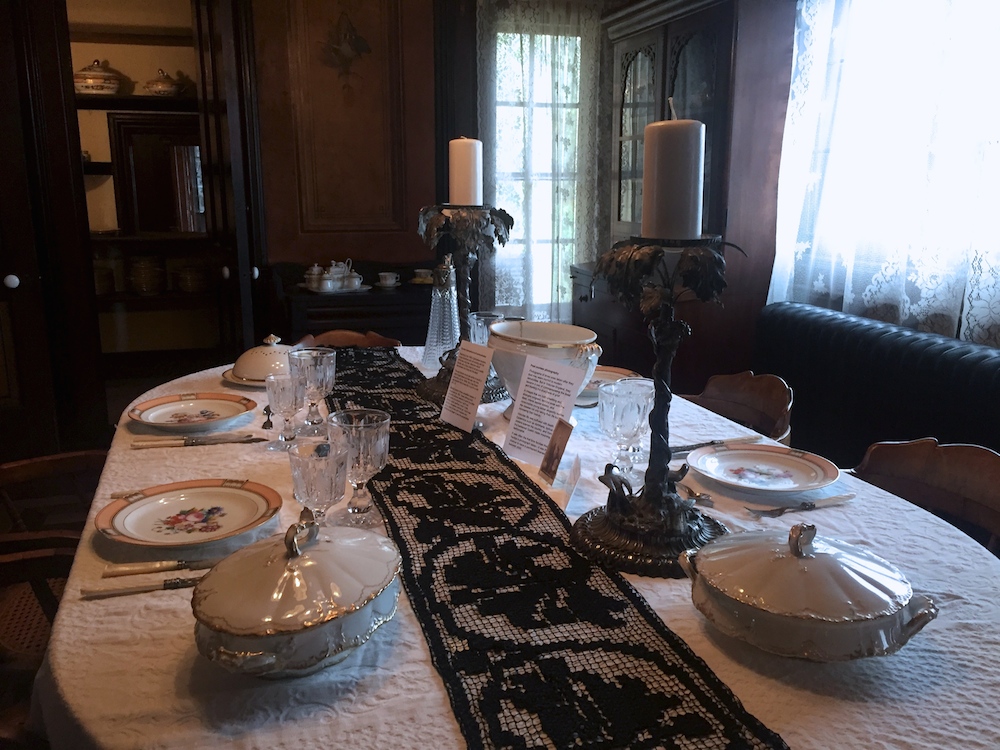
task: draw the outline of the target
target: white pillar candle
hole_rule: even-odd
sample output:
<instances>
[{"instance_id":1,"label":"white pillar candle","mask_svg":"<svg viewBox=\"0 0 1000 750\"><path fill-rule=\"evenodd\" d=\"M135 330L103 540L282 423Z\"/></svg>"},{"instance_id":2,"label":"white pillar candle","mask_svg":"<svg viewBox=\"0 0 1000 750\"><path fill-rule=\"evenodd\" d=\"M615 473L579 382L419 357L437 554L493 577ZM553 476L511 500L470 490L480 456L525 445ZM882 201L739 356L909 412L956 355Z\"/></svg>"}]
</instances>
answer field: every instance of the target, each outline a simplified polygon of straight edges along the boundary
<instances>
[{"instance_id":1,"label":"white pillar candle","mask_svg":"<svg viewBox=\"0 0 1000 750\"><path fill-rule=\"evenodd\" d=\"M449 204L483 206L482 149L482 141L463 137L449 141Z\"/></svg>"},{"instance_id":2,"label":"white pillar candle","mask_svg":"<svg viewBox=\"0 0 1000 750\"><path fill-rule=\"evenodd\" d=\"M650 123L644 130L643 195L641 233L644 238L657 239L693 239L701 237L702 225L705 143L705 124L695 120L669 120Z\"/></svg>"}]
</instances>

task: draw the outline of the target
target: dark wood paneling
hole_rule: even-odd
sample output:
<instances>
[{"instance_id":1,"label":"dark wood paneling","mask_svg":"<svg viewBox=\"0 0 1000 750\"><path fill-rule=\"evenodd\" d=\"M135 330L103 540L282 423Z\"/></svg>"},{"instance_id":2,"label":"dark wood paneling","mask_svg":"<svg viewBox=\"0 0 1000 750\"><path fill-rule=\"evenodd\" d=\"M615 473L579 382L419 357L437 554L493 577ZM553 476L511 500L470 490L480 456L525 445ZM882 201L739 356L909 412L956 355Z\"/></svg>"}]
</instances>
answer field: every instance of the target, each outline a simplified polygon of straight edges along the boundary
<instances>
[{"instance_id":1,"label":"dark wood paneling","mask_svg":"<svg viewBox=\"0 0 1000 750\"><path fill-rule=\"evenodd\" d=\"M795 0L737 0L736 7L737 34L732 85L732 125L728 195L728 226L725 238L746 250L747 258L731 250L726 253L728 287L722 298L724 306L684 303L678 306L677 316L691 323L693 336L681 345L674 367L674 389L682 393L699 393L711 374L740 372L750 366L757 317L766 300L775 251L778 170L790 79L795 10Z\"/></svg>"},{"instance_id":2,"label":"dark wood paneling","mask_svg":"<svg viewBox=\"0 0 1000 750\"><path fill-rule=\"evenodd\" d=\"M321 0L296 0L286 3L258 0L253 4L261 127L261 147L269 261L328 262L334 258L404 260L431 256L415 232L419 208L434 202L434 52L433 0L380 0L356 6L334 6Z\"/></svg>"}]
</instances>

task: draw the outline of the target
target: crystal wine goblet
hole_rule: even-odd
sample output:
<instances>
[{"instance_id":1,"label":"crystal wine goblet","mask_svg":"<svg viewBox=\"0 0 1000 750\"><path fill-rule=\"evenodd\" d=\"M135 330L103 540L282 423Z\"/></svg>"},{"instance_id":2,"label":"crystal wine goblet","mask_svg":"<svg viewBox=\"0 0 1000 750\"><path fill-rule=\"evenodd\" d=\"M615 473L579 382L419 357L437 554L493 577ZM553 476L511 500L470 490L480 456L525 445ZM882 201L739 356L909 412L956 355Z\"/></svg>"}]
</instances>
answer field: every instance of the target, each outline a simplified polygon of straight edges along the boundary
<instances>
[{"instance_id":1,"label":"crystal wine goblet","mask_svg":"<svg viewBox=\"0 0 1000 750\"><path fill-rule=\"evenodd\" d=\"M615 442L617 448L610 461L627 477L634 478L635 474L630 449L641 432L644 412L643 399L637 389L629 384L619 381L600 384L598 388L599 423L603 432Z\"/></svg>"},{"instance_id":2,"label":"crystal wine goblet","mask_svg":"<svg viewBox=\"0 0 1000 750\"><path fill-rule=\"evenodd\" d=\"M291 375L302 381L304 397L308 409L304 424L297 434L304 436L323 438L327 436L326 424L318 406L319 402L332 391L335 383L336 363L336 351L331 349L316 347L310 347L290 351L288 355L289 369Z\"/></svg>"},{"instance_id":3,"label":"crystal wine goblet","mask_svg":"<svg viewBox=\"0 0 1000 750\"><path fill-rule=\"evenodd\" d=\"M268 375L265 379L269 405L272 412L280 417L282 421L281 429L277 440L270 441L266 446L267 450L278 451L287 451L291 443L296 437L293 421L295 415L301 407L303 399L303 392L301 382L298 378L284 373Z\"/></svg>"},{"instance_id":4,"label":"crystal wine goblet","mask_svg":"<svg viewBox=\"0 0 1000 750\"><path fill-rule=\"evenodd\" d=\"M643 410L641 416L641 425L639 433L629 449L633 466L648 463L648 450L645 445L647 436L651 433L649 419L655 397L655 384L652 379L640 377L625 377L617 381L628 384L635 390L635 397L639 400Z\"/></svg>"},{"instance_id":5,"label":"crystal wine goblet","mask_svg":"<svg viewBox=\"0 0 1000 750\"><path fill-rule=\"evenodd\" d=\"M343 499L346 489L346 477L349 454L345 446L329 442L307 441L294 444L288 451L291 468L294 495L298 502L313 513L316 522L322 525L328 509Z\"/></svg>"},{"instance_id":6,"label":"crystal wine goblet","mask_svg":"<svg viewBox=\"0 0 1000 750\"><path fill-rule=\"evenodd\" d=\"M330 443L343 443L349 452L347 478L353 490L352 495L346 508L337 515L336 524L341 525L368 528L380 525L382 520L367 488L367 482L385 466L388 458L390 431L390 416L387 412L373 409L354 408L336 412L329 416Z\"/></svg>"}]
</instances>

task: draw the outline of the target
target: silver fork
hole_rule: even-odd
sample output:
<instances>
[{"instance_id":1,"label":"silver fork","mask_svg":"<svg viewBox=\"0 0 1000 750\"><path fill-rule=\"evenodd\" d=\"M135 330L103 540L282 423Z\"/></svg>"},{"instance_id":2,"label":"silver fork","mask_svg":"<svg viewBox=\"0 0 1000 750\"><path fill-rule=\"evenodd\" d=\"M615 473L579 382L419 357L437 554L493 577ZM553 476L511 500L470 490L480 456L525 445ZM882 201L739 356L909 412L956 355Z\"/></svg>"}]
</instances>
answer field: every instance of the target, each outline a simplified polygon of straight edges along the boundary
<instances>
[{"instance_id":1,"label":"silver fork","mask_svg":"<svg viewBox=\"0 0 1000 750\"><path fill-rule=\"evenodd\" d=\"M686 493L689 499L692 499L696 502L708 507L713 507L714 503L710 494L702 492L696 492L689 486L678 481L675 486L682 488Z\"/></svg>"},{"instance_id":2,"label":"silver fork","mask_svg":"<svg viewBox=\"0 0 1000 750\"><path fill-rule=\"evenodd\" d=\"M747 511L756 518L766 517L771 518L779 517L789 512L796 511L809 511L821 508L833 506L845 503L855 497L855 493L845 493L847 494L836 495L814 501L807 501L791 506L784 506L767 509L757 509L744 506Z\"/></svg>"}]
</instances>

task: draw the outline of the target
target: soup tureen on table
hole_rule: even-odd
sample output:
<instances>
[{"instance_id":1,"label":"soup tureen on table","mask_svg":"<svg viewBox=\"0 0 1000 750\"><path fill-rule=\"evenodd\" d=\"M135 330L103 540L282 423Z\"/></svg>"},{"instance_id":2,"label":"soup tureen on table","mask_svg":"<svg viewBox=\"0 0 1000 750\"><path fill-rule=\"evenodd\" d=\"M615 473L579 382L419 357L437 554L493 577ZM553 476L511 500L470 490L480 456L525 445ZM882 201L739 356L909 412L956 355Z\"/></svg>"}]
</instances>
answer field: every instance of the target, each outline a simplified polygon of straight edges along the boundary
<instances>
[{"instance_id":1,"label":"soup tureen on table","mask_svg":"<svg viewBox=\"0 0 1000 750\"><path fill-rule=\"evenodd\" d=\"M201 654L234 673L273 678L304 676L342 661L355 649L366 643L379 627L393 617L397 605L401 556L395 544L384 536L352 527L318 527L307 510L305 520L290 527L284 535L261 540L236 552L219 562L196 585L192 598L197 646Z\"/></svg>"},{"instance_id":2,"label":"soup tureen on table","mask_svg":"<svg viewBox=\"0 0 1000 750\"><path fill-rule=\"evenodd\" d=\"M822 662L843 661L862 657L885 655L895 652L937 615L937 608L927 596L913 594L910 584L897 568L871 552L836 539L818 536L813 524L798 524L788 533L753 531L721 536L700 549L683 552L678 560L692 582L692 598L696 607L722 632L775 654Z\"/></svg>"}]
</instances>

